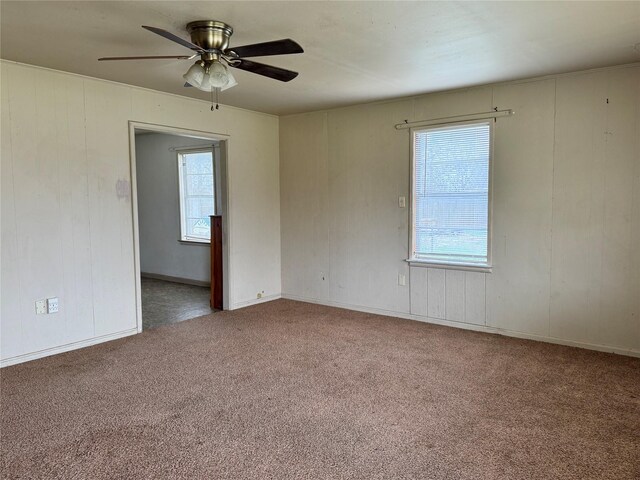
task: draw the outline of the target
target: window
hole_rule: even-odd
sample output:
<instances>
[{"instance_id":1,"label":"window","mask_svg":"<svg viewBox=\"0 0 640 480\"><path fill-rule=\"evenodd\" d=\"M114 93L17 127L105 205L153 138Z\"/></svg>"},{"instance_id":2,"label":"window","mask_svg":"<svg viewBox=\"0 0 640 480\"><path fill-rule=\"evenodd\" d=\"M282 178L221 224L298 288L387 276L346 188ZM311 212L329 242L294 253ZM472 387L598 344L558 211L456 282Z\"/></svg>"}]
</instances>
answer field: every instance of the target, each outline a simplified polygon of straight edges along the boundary
<instances>
[{"instance_id":1,"label":"window","mask_svg":"<svg viewBox=\"0 0 640 480\"><path fill-rule=\"evenodd\" d=\"M413 202L412 206L413 224L412 254L410 261L421 261L427 263L488 267L490 262L489 211L489 190L491 146L491 121L451 126L443 126L413 130Z\"/></svg>"},{"instance_id":2,"label":"window","mask_svg":"<svg viewBox=\"0 0 640 480\"><path fill-rule=\"evenodd\" d=\"M205 150L184 150L178 152L179 192L181 229L181 240L210 243L210 216L215 214L214 178L213 159L213 149Z\"/></svg>"}]
</instances>

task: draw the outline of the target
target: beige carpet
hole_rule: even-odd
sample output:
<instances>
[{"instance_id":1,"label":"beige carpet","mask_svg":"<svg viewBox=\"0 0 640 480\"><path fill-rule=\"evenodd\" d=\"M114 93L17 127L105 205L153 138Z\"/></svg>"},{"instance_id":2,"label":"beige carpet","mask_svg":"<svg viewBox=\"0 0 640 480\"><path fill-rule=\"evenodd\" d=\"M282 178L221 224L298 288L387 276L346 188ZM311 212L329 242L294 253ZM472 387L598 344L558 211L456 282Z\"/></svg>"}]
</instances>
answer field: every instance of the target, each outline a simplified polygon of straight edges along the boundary
<instances>
[{"instance_id":1,"label":"beige carpet","mask_svg":"<svg viewBox=\"0 0 640 480\"><path fill-rule=\"evenodd\" d=\"M106 478L263 479L640 479L640 360L631 358L448 328L290 301L281 300L233 312L225 312L155 329L137 336L5 369L1 371L1 478L92 479Z\"/></svg>"}]
</instances>

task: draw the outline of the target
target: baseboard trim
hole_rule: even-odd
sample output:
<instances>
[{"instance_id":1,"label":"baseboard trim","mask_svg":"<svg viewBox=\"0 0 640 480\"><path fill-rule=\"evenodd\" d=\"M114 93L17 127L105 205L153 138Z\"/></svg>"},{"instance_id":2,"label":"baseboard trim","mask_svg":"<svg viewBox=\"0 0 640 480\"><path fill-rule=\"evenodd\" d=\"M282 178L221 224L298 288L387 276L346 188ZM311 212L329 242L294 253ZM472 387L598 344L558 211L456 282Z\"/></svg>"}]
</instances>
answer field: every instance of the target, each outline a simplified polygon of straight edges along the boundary
<instances>
[{"instance_id":1,"label":"baseboard trim","mask_svg":"<svg viewBox=\"0 0 640 480\"><path fill-rule=\"evenodd\" d=\"M628 349L611 346L574 341L551 337L520 332L483 325L476 325L422 316L376 308L339 302L326 301L289 294L283 293L281 297L286 299L322 305L375 314L412 320L427 323L469 330L501 335L510 337L537 341L592 350L640 358L640 350Z\"/></svg>"},{"instance_id":2,"label":"baseboard trim","mask_svg":"<svg viewBox=\"0 0 640 480\"><path fill-rule=\"evenodd\" d=\"M234 310L254 305L271 301L276 300L283 297L279 294L274 294L272 295L264 296L259 299L253 299L234 303L229 310Z\"/></svg>"},{"instance_id":3,"label":"baseboard trim","mask_svg":"<svg viewBox=\"0 0 640 480\"><path fill-rule=\"evenodd\" d=\"M190 279L159 274L145 272L141 272L141 277L144 278L155 279L160 280L189 285L199 286L206 287L210 287L210 282L196 280Z\"/></svg>"},{"instance_id":4,"label":"baseboard trim","mask_svg":"<svg viewBox=\"0 0 640 480\"><path fill-rule=\"evenodd\" d=\"M98 344L136 334L138 333L137 327L124 331L92 338L59 346L46 349L0 360L0 368L2 368L53 355L70 351Z\"/></svg>"}]
</instances>

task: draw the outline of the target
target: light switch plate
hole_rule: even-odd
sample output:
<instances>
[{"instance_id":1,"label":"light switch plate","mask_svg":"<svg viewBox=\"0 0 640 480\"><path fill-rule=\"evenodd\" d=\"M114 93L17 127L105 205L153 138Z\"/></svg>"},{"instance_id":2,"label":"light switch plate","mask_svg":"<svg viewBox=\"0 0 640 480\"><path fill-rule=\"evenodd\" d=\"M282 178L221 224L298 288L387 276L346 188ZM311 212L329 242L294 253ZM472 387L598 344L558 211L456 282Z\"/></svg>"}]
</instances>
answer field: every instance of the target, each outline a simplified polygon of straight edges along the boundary
<instances>
[{"instance_id":1,"label":"light switch plate","mask_svg":"<svg viewBox=\"0 0 640 480\"><path fill-rule=\"evenodd\" d=\"M405 208L406 206L406 198L405 196L402 196L398 197L398 204L399 208Z\"/></svg>"}]
</instances>

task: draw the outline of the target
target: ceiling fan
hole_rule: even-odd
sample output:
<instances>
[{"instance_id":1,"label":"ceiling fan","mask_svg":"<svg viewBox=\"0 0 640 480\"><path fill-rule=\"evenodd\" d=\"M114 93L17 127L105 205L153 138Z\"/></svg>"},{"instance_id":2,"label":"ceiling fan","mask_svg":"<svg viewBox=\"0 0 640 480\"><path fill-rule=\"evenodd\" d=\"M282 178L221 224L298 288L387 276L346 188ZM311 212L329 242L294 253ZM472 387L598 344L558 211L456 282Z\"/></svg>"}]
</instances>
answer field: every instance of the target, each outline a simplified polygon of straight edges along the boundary
<instances>
[{"instance_id":1,"label":"ceiling fan","mask_svg":"<svg viewBox=\"0 0 640 480\"><path fill-rule=\"evenodd\" d=\"M297 72L248 60L245 57L252 57L303 53L302 47L291 39L285 39L236 47L229 47L229 41L233 31L232 27L223 22L214 20L201 20L188 23L185 28L190 35L191 41L186 40L174 34L160 28L148 26L141 27L187 48L195 53L188 55L113 57L102 57L98 61L121 60L167 59L189 60L199 56L200 57L183 76L186 81L185 86L192 86L204 91L210 92L228 89L238 84L227 66L243 70L285 82L293 80L298 74Z\"/></svg>"}]
</instances>

